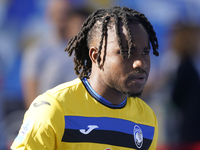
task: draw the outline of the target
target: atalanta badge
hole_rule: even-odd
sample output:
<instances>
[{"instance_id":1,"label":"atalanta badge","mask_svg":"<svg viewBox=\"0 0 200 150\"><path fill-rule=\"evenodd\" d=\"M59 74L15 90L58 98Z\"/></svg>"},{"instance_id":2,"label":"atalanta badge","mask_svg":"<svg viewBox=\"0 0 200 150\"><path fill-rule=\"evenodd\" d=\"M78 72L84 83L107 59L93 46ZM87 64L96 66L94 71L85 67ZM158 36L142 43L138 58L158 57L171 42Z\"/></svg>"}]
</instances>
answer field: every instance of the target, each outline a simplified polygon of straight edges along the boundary
<instances>
[{"instance_id":1,"label":"atalanta badge","mask_svg":"<svg viewBox=\"0 0 200 150\"><path fill-rule=\"evenodd\" d=\"M137 124L136 126L135 124L134 129L133 131L135 144L137 148L141 148L143 144L143 134L141 129Z\"/></svg>"}]
</instances>

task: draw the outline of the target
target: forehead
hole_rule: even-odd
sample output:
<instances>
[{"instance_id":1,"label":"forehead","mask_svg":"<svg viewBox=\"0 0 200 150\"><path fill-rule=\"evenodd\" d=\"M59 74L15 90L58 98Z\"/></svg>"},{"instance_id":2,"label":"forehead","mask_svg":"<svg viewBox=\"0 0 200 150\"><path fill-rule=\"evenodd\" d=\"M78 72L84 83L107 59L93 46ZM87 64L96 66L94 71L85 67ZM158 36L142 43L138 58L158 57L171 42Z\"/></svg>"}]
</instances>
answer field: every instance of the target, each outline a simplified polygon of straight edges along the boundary
<instances>
[{"instance_id":1,"label":"forehead","mask_svg":"<svg viewBox=\"0 0 200 150\"><path fill-rule=\"evenodd\" d=\"M132 41L134 45L138 43L141 43L139 44L147 46L149 43L149 38L146 30L141 23L137 22L130 23L129 26L129 31L127 31L126 27L120 22L119 27L119 35L121 39L122 45L128 44L128 40L130 40L128 35L129 33L128 33L130 30L130 35L131 35ZM108 27L108 38L107 42L109 43L110 42L117 41L116 26L114 24L110 24Z\"/></svg>"},{"instance_id":2,"label":"forehead","mask_svg":"<svg viewBox=\"0 0 200 150\"><path fill-rule=\"evenodd\" d=\"M148 35L145 29L141 23L135 21L129 23L129 27L128 27L130 32L133 43L135 45L134 43L138 43L138 41L142 41L145 46L148 46L149 44L149 40ZM107 33L103 35L105 36L102 44L105 44L105 39L107 44L112 43L116 46L118 46L118 37L116 29L116 25L114 20L112 17L111 19L107 25ZM97 21L95 25L95 29L93 31L92 38L90 42L89 47L93 46L98 47L101 39L102 34L102 28L103 26L102 22L98 21ZM123 46L127 46L129 38L128 36L128 32L125 27L124 24L120 21L119 23L118 32L122 45Z\"/></svg>"}]
</instances>

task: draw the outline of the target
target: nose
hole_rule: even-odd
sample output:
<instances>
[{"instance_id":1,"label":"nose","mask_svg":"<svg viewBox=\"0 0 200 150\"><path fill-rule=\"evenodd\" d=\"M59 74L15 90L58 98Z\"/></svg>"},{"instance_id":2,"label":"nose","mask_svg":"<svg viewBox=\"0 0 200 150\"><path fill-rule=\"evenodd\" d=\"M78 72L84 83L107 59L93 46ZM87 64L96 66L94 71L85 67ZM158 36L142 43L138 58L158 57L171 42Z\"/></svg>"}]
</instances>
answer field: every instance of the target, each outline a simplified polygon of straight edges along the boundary
<instances>
[{"instance_id":1,"label":"nose","mask_svg":"<svg viewBox=\"0 0 200 150\"><path fill-rule=\"evenodd\" d=\"M136 69L137 68L144 69L148 67L148 62L147 62L144 60L140 58L138 58L134 60L133 63L133 68Z\"/></svg>"}]
</instances>

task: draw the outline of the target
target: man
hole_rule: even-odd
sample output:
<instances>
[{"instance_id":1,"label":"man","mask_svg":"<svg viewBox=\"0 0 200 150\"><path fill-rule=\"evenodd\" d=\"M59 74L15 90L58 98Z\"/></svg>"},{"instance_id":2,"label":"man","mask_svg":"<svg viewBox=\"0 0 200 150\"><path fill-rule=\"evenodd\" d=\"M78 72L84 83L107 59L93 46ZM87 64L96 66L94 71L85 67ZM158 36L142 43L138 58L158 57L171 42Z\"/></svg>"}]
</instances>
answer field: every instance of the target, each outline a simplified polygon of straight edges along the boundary
<instances>
[{"instance_id":1,"label":"man","mask_svg":"<svg viewBox=\"0 0 200 150\"><path fill-rule=\"evenodd\" d=\"M66 33L68 33L68 27L67 22L69 22L69 14L72 14L72 12L76 12L71 7L69 0L51 0L47 2L47 6L45 10L48 17L46 18L49 24L46 25L46 28L49 28L47 32L39 37L38 37L36 42L34 42L25 49L23 55L22 59L21 76L23 96L24 100L25 108L28 109L33 100L40 94L44 93L47 90L54 87L59 84L77 78L73 70L73 58L66 58L63 54L63 49L65 49L70 36L72 35L70 30L70 35ZM75 31L78 32L79 30Z\"/></svg>"},{"instance_id":2,"label":"man","mask_svg":"<svg viewBox=\"0 0 200 150\"><path fill-rule=\"evenodd\" d=\"M71 57L74 51L75 72L79 75L78 79L60 85L50 90L36 98L25 115L25 119L20 131L11 148L16 149L63 149L83 149L107 150L132 149L155 150L158 136L158 129L156 116L147 104L140 99L139 97L147 80L150 68L150 58L149 53L151 44L155 55L158 55L157 49L158 45L157 38L152 26L144 15L134 10L124 7L113 7L109 9L99 9L87 18L78 34L69 41L69 45L66 49Z\"/></svg>"},{"instance_id":3,"label":"man","mask_svg":"<svg viewBox=\"0 0 200 150\"><path fill-rule=\"evenodd\" d=\"M171 132L176 130L177 136L177 146L179 143L179 149L184 150L195 150L200 149L200 132L199 128L200 124L200 120L198 119L200 114L200 91L199 93L200 85L200 69L199 65L200 61L200 47L199 43L200 37L200 28L198 24L193 24L189 23L177 23L175 27L176 27L171 37L172 41L172 47L174 51L174 55L177 56L177 67L174 71L174 76L170 76L173 82L171 82L171 102L175 109L178 114L174 113L173 116L179 116L179 120L177 120L177 125L176 129L171 128Z\"/></svg>"}]
</instances>

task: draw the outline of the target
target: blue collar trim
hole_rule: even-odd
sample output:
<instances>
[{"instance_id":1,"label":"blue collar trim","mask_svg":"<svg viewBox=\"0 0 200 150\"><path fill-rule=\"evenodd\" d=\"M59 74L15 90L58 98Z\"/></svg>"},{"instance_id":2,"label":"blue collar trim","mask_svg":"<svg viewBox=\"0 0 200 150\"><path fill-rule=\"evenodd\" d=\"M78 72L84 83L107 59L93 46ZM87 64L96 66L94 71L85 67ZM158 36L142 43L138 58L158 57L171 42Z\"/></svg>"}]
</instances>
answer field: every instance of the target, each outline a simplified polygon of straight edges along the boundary
<instances>
[{"instance_id":1,"label":"blue collar trim","mask_svg":"<svg viewBox=\"0 0 200 150\"><path fill-rule=\"evenodd\" d=\"M86 78L82 78L82 80L81 78L82 82L89 93L89 94L99 102L104 105L111 108L117 109L122 108L126 105L127 99L127 98L122 102L120 104L116 105L111 104L110 102L101 96L93 90Z\"/></svg>"}]
</instances>

